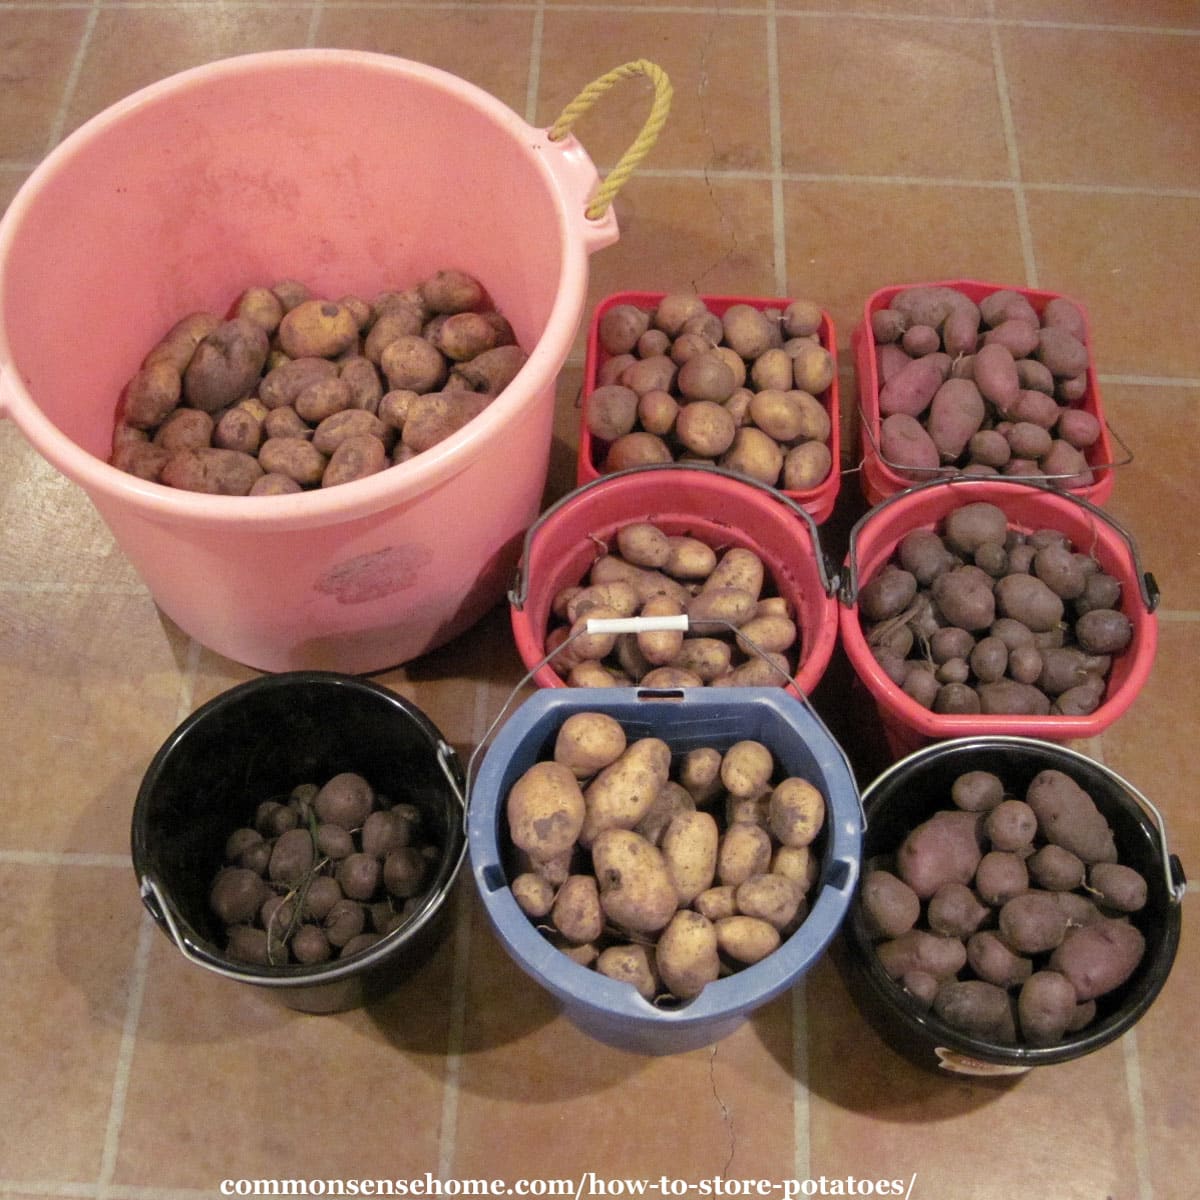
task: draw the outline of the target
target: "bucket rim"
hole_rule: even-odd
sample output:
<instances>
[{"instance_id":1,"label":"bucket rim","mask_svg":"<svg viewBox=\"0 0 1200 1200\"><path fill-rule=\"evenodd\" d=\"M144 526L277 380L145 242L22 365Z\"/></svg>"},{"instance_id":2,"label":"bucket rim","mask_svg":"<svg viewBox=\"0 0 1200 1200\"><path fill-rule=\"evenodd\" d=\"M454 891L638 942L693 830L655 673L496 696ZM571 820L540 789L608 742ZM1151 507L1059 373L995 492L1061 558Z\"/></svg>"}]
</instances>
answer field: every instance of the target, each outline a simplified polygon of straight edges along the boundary
<instances>
[{"instance_id":1,"label":"bucket rim","mask_svg":"<svg viewBox=\"0 0 1200 1200\"><path fill-rule=\"evenodd\" d=\"M162 743L144 773L135 798L131 822L131 858L140 898L153 919L186 960L224 978L268 988L289 989L320 987L362 974L388 959L435 919L459 876L468 849L465 834L465 774L458 755L425 712L406 697L375 680L334 671L300 670L260 676L225 690L205 702L181 721ZM315 684L367 694L403 713L435 751L448 784L448 798L453 806L447 826L451 842L437 872L438 881L407 920L367 949L346 959L308 965L295 964L266 967L239 963L189 938L166 890L146 861L145 818L153 784L170 755L198 724L227 705L264 691L283 690L299 684Z\"/></svg>"},{"instance_id":2,"label":"bucket rim","mask_svg":"<svg viewBox=\"0 0 1200 1200\"><path fill-rule=\"evenodd\" d=\"M251 52L230 56L181 70L144 86L99 111L61 140L28 175L0 219L0 415L9 417L44 459L90 494L130 505L146 518L205 526L236 524L240 530L302 528L333 523L387 509L451 478L480 457L529 392L553 386L575 336L586 300L589 253L598 246L585 246L580 226L616 228L613 213L589 222L580 210L577 222L571 219L570 204L578 198L570 193L563 176L596 171L574 136L553 143L546 129L532 126L490 92L443 69L383 52L332 48L299 48ZM442 442L405 463L397 475L390 466L369 477L333 487L280 497L216 496L176 489L132 476L78 445L41 410L22 380L3 320L8 257L40 192L95 137L136 118L146 107L169 102L193 89L214 87L230 77L324 67L375 72L415 81L467 103L488 117L521 157L534 168L552 198L562 236L558 285L544 326L515 379L477 417Z\"/></svg>"},{"instance_id":3,"label":"bucket rim","mask_svg":"<svg viewBox=\"0 0 1200 1200\"><path fill-rule=\"evenodd\" d=\"M1103 778L1136 814L1145 832L1152 837L1163 857L1163 873L1149 886L1162 889L1166 904L1159 963L1134 1004L1108 1015L1095 1030L1085 1030L1056 1045L1042 1047L991 1043L952 1027L933 1014L907 1002L901 990L885 974L874 957L861 922L861 896L858 891L852 899L843 933L852 950L853 965L895 1019L930 1043L937 1043L939 1060L944 1051L990 1065L1017 1070L1072 1061L1117 1040L1141 1019L1160 993L1173 966L1181 936L1183 896L1188 888L1178 859L1170 852L1164 819L1156 806L1131 782L1108 765L1072 747L1037 737L991 733L940 741L912 751L869 782L861 794L868 819L889 787L929 761L987 750L1015 753L1023 750L1042 755L1063 766L1079 765ZM956 1069L948 1062L941 1064L948 1070Z\"/></svg>"}]
</instances>

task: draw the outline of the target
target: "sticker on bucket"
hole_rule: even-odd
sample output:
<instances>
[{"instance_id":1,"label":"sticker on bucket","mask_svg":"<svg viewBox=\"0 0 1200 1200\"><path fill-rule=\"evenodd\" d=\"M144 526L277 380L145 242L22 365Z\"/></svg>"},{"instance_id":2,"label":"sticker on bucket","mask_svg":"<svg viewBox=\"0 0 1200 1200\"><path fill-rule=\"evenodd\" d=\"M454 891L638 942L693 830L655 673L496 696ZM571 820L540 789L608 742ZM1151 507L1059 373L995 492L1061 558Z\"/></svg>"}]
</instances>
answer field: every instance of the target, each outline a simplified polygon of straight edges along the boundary
<instances>
[{"instance_id":1,"label":"sticker on bucket","mask_svg":"<svg viewBox=\"0 0 1200 1200\"><path fill-rule=\"evenodd\" d=\"M429 545L416 544L390 547L361 555L338 564L330 569L315 582L315 590L334 597L340 604L357 604L379 599L414 586L419 581L422 569L433 560L433 550Z\"/></svg>"},{"instance_id":2,"label":"sticker on bucket","mask_svg":"<svg viewBox=\"0 0 1200 1200\"><path fill-rule=\"evenodd\" d=\"M941 1069L957 1074L985 1077L1016 1076L1026 1073L1033 1068L1029 1066L989 1063L942 1046L937 1046L934 1051L939 1060L938 1064Z\"/></svg>"}]
</instances>

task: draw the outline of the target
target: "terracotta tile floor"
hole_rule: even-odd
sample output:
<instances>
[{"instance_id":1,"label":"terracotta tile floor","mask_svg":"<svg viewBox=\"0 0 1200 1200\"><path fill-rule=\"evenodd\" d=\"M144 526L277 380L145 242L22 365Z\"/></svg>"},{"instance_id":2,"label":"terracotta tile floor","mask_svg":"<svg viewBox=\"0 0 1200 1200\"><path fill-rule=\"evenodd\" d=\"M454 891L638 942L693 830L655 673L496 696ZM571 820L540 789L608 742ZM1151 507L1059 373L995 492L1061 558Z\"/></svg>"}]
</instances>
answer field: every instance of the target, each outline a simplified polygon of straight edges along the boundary
<instances>
[{"instance_id":1,"label":"terracotta tile floor","mask_svg":"<svg viewBox=\"0 0 1200 1200\"><path fill-rule=\"evenodd\" d=\"M999 1086L914 1069L860 1017L832 957L722 1043L671 1058L643 1058L589 1041L506 956L464 874L452 895L451 937L434 958L382 1003L337 1017L311 1018L187 964L139 907L127 837L134 791L156 747L194 706L257 673L200 647L162 615L82 491L39 458L11 422L0 423L0 894L6 898L0 929L0 1196L182 1200L216 1193L223 1179L476 1179L625 1178L825 1180L823 1194L856 1194L844 1180L901 1180L919 1200L1182 1200L1196 1196L1200 1067L1190 1039L1200 992L1200 947L1189 897L1179 958L1160 1000L1126 1038L1085 1059ZM1164 810L1173 847L1195 874L1200 864L1192 753L1200 710L1200 541L1185 523L1200 490L1186 447L1197 428L1200 187L1200 6L1188 0L859 0L585 4L556 0L483 3L0 1L0 206L58 141L113 101L176 70L246 51L323 45L392 52L448 69L489 90L529 121L545 125L592 76L636 56L661 62L676 83L674 111L657 148L616 201L623 240L593 259L587 304L623 288L816 297L838 327L845 397L854 398L849 338L868 293L893 282L972 277L1065 291L1089 306L1109 419L1136 456L1121 472L1109 508L1131 528L1162 590L1160 653L1147 688L1124 719L1083 748L1135 781ZM522 673L500 607L455 643L380 678L424 708L464 757L479 743ZM877 721L837 655L815 699L867 779L885 763ZM581 122L578 134L602 172L610 169L642 118L647 92L629 84ZM547 500L571 488L583 328L559 382ZM838 510L825 528L827 553L840 560L848 527L862 511L850 440Z\"/></svg>"}]
</instances>

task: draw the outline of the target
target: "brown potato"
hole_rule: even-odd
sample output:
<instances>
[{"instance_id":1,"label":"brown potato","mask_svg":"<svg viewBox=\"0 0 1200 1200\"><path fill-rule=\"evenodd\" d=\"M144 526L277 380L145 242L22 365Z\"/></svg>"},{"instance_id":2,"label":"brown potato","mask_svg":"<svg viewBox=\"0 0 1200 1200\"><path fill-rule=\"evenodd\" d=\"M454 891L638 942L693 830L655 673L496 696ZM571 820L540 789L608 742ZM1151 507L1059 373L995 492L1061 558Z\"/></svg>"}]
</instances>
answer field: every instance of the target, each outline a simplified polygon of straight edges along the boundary
<instances>
[{"instance_id":1,"label":"brown potato","mask_svg":"<svg viewBox=\"0 0 1200 1200\"><path fill-rule=\"evenodd\" d=\"M691 999L700 994L704 987L718 978L720 971L717 930L715 924L700 913L685 909L673 914L659 938L654 959L664 985L673 995L682 1000Z\"/></svg>"},{"instance_id":2,"label":"brown potato","mask_svg":"<svg viewBox=\"0 0 1200 1200\"><path fill-rule=\"evenodd\" d=\"M235 318L219 325L199 342L182 376L184 401L190 406L212 413L235 403L253 392L269 353L268 337L259 326L244 318Z\"/></svg>"},{"instance_id":3,"label":"brown potato","mask_svg":"<svg viewBox=\"0 0 1200 1200\"><path fill-rule=\"evenodd\" d=\"M184 449L172 454L161 467L160 481L169 486L214 495L247 495L255 483L264 473L264 468L251 456L238 451L215 448Z\"/></svg>"},{"instance_id":4,"label":"brown potato","mask_svg":"<svg viewBox=\"0 0 1200 1200\"><path fill-rule=\"evenodd\" d=\"M861 885L861 902L869 930L874 937L895 938L913 928L921 914L921 900L907 884L892 872L877 868L866 872Z\"/></svg>"},{"instance_id":5,"label":"brown potato","mask_svg":"<svg viewBox=\"0 0 1200 1200\"><path fill-rule=\"evenodd\" d=\"M676 893L661 853L657 848L632 830L609 827L598 833L591 845L592 858L603 910L608 920L631 933L650 934L663 929L674 915L678 906Z\"/></svg>"},{"instance_id":6,"label":"brown potato","mask_svg":"<svg viewBox=\"0 0 1200 1200\"><path fill-rule=\"evenodd\" d=\"M544 862L569 852L579 838L586 816L585 799L573 770L561 763L545 761L534 764L523 773L510 790L506 799L506 816L512 842L534 859Z\"/></svg>"}]
</instances>

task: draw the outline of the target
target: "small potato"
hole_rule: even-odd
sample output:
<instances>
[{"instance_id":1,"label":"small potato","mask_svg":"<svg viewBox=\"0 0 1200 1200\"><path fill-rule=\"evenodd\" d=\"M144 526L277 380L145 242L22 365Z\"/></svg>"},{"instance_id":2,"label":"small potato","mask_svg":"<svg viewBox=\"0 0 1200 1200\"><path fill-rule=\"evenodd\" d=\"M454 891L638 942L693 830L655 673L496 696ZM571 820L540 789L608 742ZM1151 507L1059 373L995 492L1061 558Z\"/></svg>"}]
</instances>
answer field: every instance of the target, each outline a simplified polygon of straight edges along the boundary
<instances>
[{"instance_id":1,"label":"small potato","mask_svg":"<svg viewBox=\"0 0 1200 1200\"><path fill-rule=\"evenodd\" d=\"M305 301L288 311L279 322L278 335L281 348L290 358L311 357L333 358L343 353L356 343L358 335L358 322L349 308L336 302L311 299Z\"/></svg>"},{"instance_id":2,"label":"small potato","mask_svg":"<svg viewBox=\"0 0 1200 1200\"><path fill-rule=\"evenodd\" d=\"M990 850L983 856L977 869L974 884L976 892L985 903L997 907L1028 890L1030 881L1029 871L1025 861L1018 852L1000 850Z\"/></svg>"},{"instance_id":3,"label":"small potato","mask_svg":"<svg viewBox=\"0 0 1200 1200\"><path fill-rule=\"evenodd\" d=\"M747 362L753 361L776 344L777 331L772 329L771 323L764 313L750 305L742 303L735 303L729 307L722 316L724 343Z\"/></svg>"},{"instance_id":4,"label":"small potato","mask_svg":"<svg viewBox=\"0 0 1200 1200\"><path fill-rule=\"evenodd\" d=\"M598 954L595 964L596 971L616 981L629 983L645 1000L653 1000L660 990L660 981L654 956L647 947L637 944L608 946Z\"/></svg>"},{"instance_id":5,"label":"small potato","mask_svg":"<svg viewBox=\"0 0 1200 1200\"><path fill-rule=\"evenodd\" d=\"M772 855L772 845L770 835L758 825L740 820L728 827L720 841L717 863L717 878L722 885L738 886L754 875L765 873L769 868Z\"/></svg>"},{"instance_id":6,"label":"small potato","mask_svg":"<svg viewBox=\"0 0 1200 1200\"><path fill-rule=\"evenodd\" d=\"M584 405L584 418L586 426L593 437L609 442L633 431L637 418L639 400L638 394L629 388L618 384L598 387L586 399Z\"/></svg>"},{"instance_id":7,"label":"small potato","mask_svg":"<svg viewBox=\"0 0 1200 1200\"><path fill-rule=\"evenodd\" d=\"M860 612L865 619L871 622L883 621L896 616L907 608L916 596L918 585L916 577L909 571L893 563L888 563L863 586L858 597Z\"/></svg>"},{"instance_id":8,"label":"small potato","mask_svg":"<svg viewBox=\"0 0 1200 1200\"><path fill-rule=\"evenodd\" d=\"M655 952L655 962L664 986L678 999L687 1000L699 995L705 986L718 978L720 971L718 932L714 923L700 913L685 909L675 913L660 935Z\"/></svg>"},{"instance_id":9,"label":"small potato","mask_svg":"<svg viewBox=\"0 0 1200 1200\"><path fill-rule=\"evenodd\" d=\"M974 381L962 379L948 379L936 390L929 408L927 428L943 462L952 464L962 456L970 439L982 428L986 414L984 401Z\"/></svg>"},{"instance_id":10,"label":"small potato","mask_svg":"<svg viewBox=\"0 0 1200 1200\"><path fill-rule=\"evenodd\" d=\"M1115 863L1100 862L1091 864L1087 872L1087 888L1104 907L1125 913L1139 912L1146 904L1148 893L1147 881L1135 868Z\"/></svg>"},{"instance_id":11,"label":"small potato","mask_svg":"<svg viewBox=\"0 0 1200 1200\"><path fill-rule=\"evenodd\" d=\"M868 926L873 936L895 938L913 928L921 914L921 900L909 886L891 872L879 868L867 872L861 884L861 901Z\"/></svg>"},{"instance_id":12,"label":"small potato","mask_svg":"<svg viewBox=\"0 0 1200 1200\"><path fill-rule=\"evenodd\" d=\"M268 337L259 326L243 318L235 318L219 325L199 342L182 376L184 400L190 406L212 413L235 403L253 391L267 358L269 347Z\"/></svg>"},{"instance_id":13,"label":"small potato","mask_svg":"<svg viewBox=\"0 0 1200 1200\"><path fill-rule=\"evenodd\" d=\"M599 318L597 329L600 342L606 353L612 355L630 352L637 346L639 339L648 331L651 313L631 304L616 304L607 309Z\"/></svg>"},{"instance_id":14,"label":"small potato","mask_svg":"<svg viewBox=\"0 0 1200 1200\"><path fill-rule=\"evenodd\" d=\"M170 454L160 469L160 481L168 486L213 495L246 495L264 472L264 467L250 455L238 451L207 447L183 450Z\"/></svg>"},{"instance_id":15,"label":"small potato","mask_svg":"<svg viewBox=\"0 0 1200 1200\"><path fill-rule=\"evenodd\" d=\"M999 987L1007 989L1019 986L1033 973L1032 960L1013 951L995 931L981 930L971 935L966 942L966 961L971 970L980 978Z\"/></svg>"},{"instance_id":16,"label":"small potato","mask_svg":"<svg viewBox=\"0 0 1200 1200\"><path fill-rule=\"evenodd\" d=\"M1018 1017L1022 1038L1032 1046L1052 1046L1061 1040L1075 1016L1076 1000L1074 988L1068 979L1057 971L1040 971L1033 973L1022 985L1018 999Z\"/></svg>"},{"instance_id":17,"label":"small potato","mask_svg":"<svg viewBox=\"0 0 1200 1200\"><path fill-rule=\"evenodd\" d=\"M933 1012L948 1024L972 1036L990 1040L1009 1041L1016 1040L1012 1029L1013 1020L1006 990L982 980L953 981L945 982L939 989L932 1004Z\"/></svg>"},{"instance_id":18,"label":"small potato","mask_svg":"<svg viewBox=\"0 0 1200 1200\"><path fill-rule=\"evenodd\" d=\"M675 535L667 538L669 552L667 561L663 569L673 578L681 580L706 580L711 576L717 564L717 553L705 542L695 537Z\"/></svg>"},{"instance_id":19,"label":"small potato","mask_svg":"<svg viewBox=\"0 0 1200 1200\"><path fill-rule=\"evenodd\" d=\"M811 344L799 347L793 355L793 376L795 387L814 396L819 396L829 388L836 374L836 364L828 350L819 345Z\"/></svg>"},{"instance_id":20,"label":"small potato","mask_svg":"<svg viewBox=\"0 0 1200 1200\"><path fill-rule=\"evenodd\" d=\"M994 850L1015 851L1032 844L1038 828L1037 816L1029 805L1017 799L1006 799L989 811L985 821L984 831Z\"/></svg>"},{"instance_id":21,"label":"small potato","mask_svg":"<svg viewBox=\"0 0 1200 1200\"><path fill-rule=\"evenodd\" d=\"M569 851L579 838L585 819L585 799L573 770L559 762L543 761L530 766L513 785L506 799L506 814L510 835L515 845L537 860L546 861Z\"/></svg>"},{"instance_id":22,"label":"small potato","mask_svg":"<svg viewBox=\"0 0 1200 1200\"><path fill-rule=\"evenodd\" d=\"M887 381L879 392L879 409L882 416L904 415L915 418L921 417L930 406L936 393L946 381L950 363L948 356L941 354L932 354L912 359Z\"/></svg>"},{"instance_id":23,"label":"small potato","mask_svg":"<svg viewBox=\"0 0 1200 1200\"><path fill-rule=\"evenodd\" d=\"M627 737L621 724L608 714L596 712L580 712L569 715L560 727L556 736L553 753L554 761L566 767L578 779L587 779L619 759L627 747Z\"/></svg>"},{"instance_id":24,"label":"small potato","mask_svg":"<svg viewBox=\"0 0 1200 1200\"><path fill-rule=\"evenodd\" d=\"M677 770L678 781L691 794L698 805L704 805L715 799L721 790L720 770L722 759L720 751L711 747L698 747L685 752Z\"/></svg>"},{"instance_id":25,"label":"small potato","mask_svg":"<svg viewBox=\"0 0 1200 1200\"><path fill-rule=\"evenodd\" d=\"M959 938L944 938L922 929L912 929L896 937L879 943L876 950L880 966L892 979L899 979L911 970L925 971L940 980L953 978L966 964L966 948Z\"/></svg>"},{"instance_id":26,"label":"small potato","mask_svg":"<svg viewBox=\"0 0 1200 1200\"><path fill-rule=\"evenodd\" d=\"M770 749L761 742L751 739L744 739L735 743L724 752L720 773L722 782L729 793L739 797L753 797L762 794L768 787L774 767L774 760Z\"/></svg>"},{"instance_id":27,"label":"small potato","mask_svg":"<svg viewBox=\"0 0 1200 1200\"><path fill-rule=\"evenodd\" d=\"M1098 655L1116 654L1127 648L1132 640L1132 625L1128 617L1118 610L1096 608L1084 613L1075 624L1075 635L1081 648L1089 654Z\"/></svg>"},{"instance_id":28,"label":"small potato","mask_svg":"<svg viewBox=\"0 0 1200 1200\"><path fill-rule=\"evenodd\" d=\"M384 469L389 465L387 451L381 438L368 434L348 436L336 446L327 463L321 478L321 487L329 487L352 482L366 478Z\"/></svg>"},{"instance_id":29,"label":"small potato","mask_svg":"<svg viewBox=\"0 0 1200 1200\"><path fill-rule=\"evenodd\" d=\"M410 404L401 435L404 446L418 453L423 452L456 433L482 412L489 402L489 397L471 392L438 392L428 391L418 395Z\"/></svg>"},{"instance_id":30,"label":"small potato","mask_svg":"<svg viewBox=\"0 0 1200 1200\"><path fill-rule=\"evenodd\" d=\"M1041 580L1031 575L1018 574L1006 576L995 583L995 596L996 610L999 615L1016 619L1036 633L1052 630L1062 621L1064 613L1063 600Z\"/></svg>"},{"instance_id":31,"label":"small potato","mask_svg":"<svg viewBox=\"0 0 1200 1200\"><path fill-rule=\"evenodd\" d=\"M145 366L137 371L126 387L123 401L122 414L126 423L138 429L152 430L161 424L177 407L182 397L182 376L172 363L160 360Z\"/></svg>"},{"instance_id":32,"label":"small potato","mask_svg":"<svg viewBox=\"0 0 1200 1200\"><path fill-rule=\"evenodd\" d=\"M287 476L303 487L320 484L329 460L309 442L298 438L269 437L259 450L258 463L262 471Z\"/></svg>"},{"instance_id":33,"label":"small potato","mask_svg":"<svg viewBox=\"0 0 1200 1200\"><path fill-rule=\"evenodd\" d=\"M169 414L153 436L153 444L172 454L180 451L205 448L211 445L214 428L213 417L207 413L196 409L180 408ZM236 447L223 447L230 450Z\"/></svg>"},{"instance_id":34,"label":"small potato","mask_svg":"<svg viewBox=\"0 0 1200 1200\"><path fill-rule=\"evenodd\" d=\"M762 652L782 653L789 650L796 642L798 635L796 623L786 616L775 615L757 616L752 617L739 627L736 640L740 649L748 655L756 655Z\"/></svg>"},{"instance_id":35,"label":"small potato","mask_svg":"<svg viewBox=\"0 0 1200 1200\"><path fill-rule=\"evenodd\" d=\"M1071 777L1060 771L1049 769L1039 772L1031 782L1024 798L1037 816L1041 836L1049 842L1069 850L1085 863L1116 862L1117 856L1112 830L1093 800Z\"/></svg>"},{"instance_id":36,"label":"small potato","mask_svg":"<svg viewBox=\"0 0 1200 1200\"><path fill-rule=\"evenodd\" d=\"M771 832L782 846L801 847L810 845L822 829L825 819L825 801L820 791L808 781L797 777L788 777L771 790L768 817Z\"/></svg>"},{"instance_id":37,"label":"small potato","mask_svg":"<svg viewBox=\"0 0 1200 1200\"><path fill-rule=\"evenodd\" d=\"M671 450L661 438L647 432L634 430L617 438L609 447L604 459L603 467L606 474L637 466L655 464L667 464L674 461Z\"/></svg>"},{"instance_id":38,"label":"small potato","mask_svg":"<svg viewBox=\"0 0 1200 1200\"><path fill-rule=\"evenodd\" d=\"M720 456L719 465L726 470L747 476L770 486L776 485L782 471L784 455L778 443L763 431L753 426L745 426L737 429L729 446Z\"/></svg>"},{"instance_id":39,"label":"small potato","mask_svg":"<svg viewBox=\"0 0 1200 1200\"><path fill-rule=\"evenodd\" d=\"M1036 358L1048 368L1056 378L1070 378L1085 374L1090 363L1086 345L1074 334L1061 327L1049 326L1039 330L1038 344L1034 353Z\"/></svg>"},{"instance_id":40,"label":"small potato","mask_svg":"<svg viewBox=\"0 0 1200 1200\"><path fill-rule=\"evenodd\" d=\"M940 456L935 443L919 420L907 413L897 412L884 418L880 426L880 447L882 457L887 464L904 471L918 473L922 476L937 470L940 465Z\"/></svg>"},{"instance_id":41,"label":"small potato","mask_svg":"<svg viewBox=\"0 0 1200 1200\"><path fill-rule=\"evenodd\" d=\"M674 780L668 780L655 799L647 813L635 828L636 832L661 849L664 835L674 817L680 813L696 811L696 805L689 792Z\"/></svg>"},{"instance_id":42,"label":"small potato","mask_svg":"<svg viewBox=\"0 0 1200 1200\"><path fill-rule=\"evenodd\" d=\"M832 466L832 455L829 447L822 442L810 441L789 449L785 456L781 486L787 491L804 492L816 487L829 477Z\"/></svg>"},{"instance_id":43,"label":"small potato","mask_svg":"<svg viewBox=\"0 0 1200 1200\"><path fill-rule=\"evenodd\" d=\"M596 879L589 874L570 875L558 889L550 913L551 923L569 942L579 945L595 941L601 936L604 926L604 915L601 909Z\"/></svg>"},{"instance_id":44,"label":"small potato","mask_svg":"<svg viewBox=\"0 0 1200 1200\"><path fill-rule=\"evenodd\" d=\"M686 603L686 611L691 625L702 627L712 625L740 627L753 617L757 601L752 592L734 587L706 587Z\"/></svg>"},{"instance_id":45,"label":"small potato","mask_svg":"<svg viewBox=\"0 0 1200 1200\"><path fill-rule=\"evenodd\" d=\"M976 354L973 365L973 379L984 399L992 403L1002 415L1007 416L1016 404L1021 391L1020 383L1015 361L1011 352L1006 346L995 343L980 348Z\"/></svg>"},{"instance_id":46,"label":"small potato","mask_svg":"<svg viewBox=\"0 0 1200 1200\"><path fill-rule=\"evenodd\" d=\"M696 402L713 403L720 407L728 400L738 386L737 376L725 358L712 350L705 350L687 358L680 367L675 378L675 386L684 402L675 426L678 433L679 423Z\"/></svg>"},{"instance_id":47,"label":"small potato","mask_svg":"<svg viewBox=\"0 0 1200 1200\"><path fill-rule=\"evenodd\" d=\"M684 637L676 654L669 664L673 667L691 673L700 679L702 683L709 683L731 670L731 646L718 638L700 637Z\"/></svg>"},{"instance_id":48,"label":"small potato","mask_svg":"<svg viewBox=\"0 0 1200 1200\"><path fill-rule=\"evenodd\" d=\"M1128 921L1101 919L1090 924L1068 930L1062 942L1050 956L1049 967L1064 974L1074 989L1077 1002L1083 1003L1108 993L1126 982L1138 967L1145 950L1145 938L1139 929Z\"/></svg>"},{"instance_id":49,"label":"small potato","mask_svg":"<svg viewBox=\"0 0 1200 1200\"><path fill-rule=\"evenodd\" d=\"M717 941L720 951L737 962L749 965L758 962L777 949L781 941L779 930L769 922L760 918L741 914L718 920L715 924Z\"/></svg>"},{"instance_id":50,"label":"small potato","mask_svg":"<svg viewBox=\"0 0 1200 1200\"><path fill-rule=\"evenodd\" d=\"M670 747L659 738L643 737L630 743L620 757L600 771L585 788L586 814L578 836L581 844L586 848L591 846L601 832L610 829L632 830L646 815L659 792L668 780L671 757Z\"/></svg>"},{"instance_id":51,"label":"small potato","mask_svg":"<svg viewBox=\"0 0 1200 1200\"><path fill-rule=\"evenodd\" d=\"M211 886L209 894L209 907L225 926L253 922L264 901L271 893L269 887L260 874L248 868L240 866L226 866L218 872Z\"/></svg>"},{"instance_id":52,"label":"small potato","mask_svg":"<svg viewBox=\"0 0 1200 1200\"><path fill-rule=\"evenodd\" d=\"M616 925L633 933L656 933L667 925L678 908L676 893L662 855L656 847L629 829L607 828L598 834L591 846L593 864L605 917Z\"/></svg>"},{"instance_id":53,"label":"small potato","mask_svg":"<svg viewBox=\"0 0 1200 1200\"><path fill-rule=\"evenodd\" d=\"M981 838L982 819L977 813L947 810L938 812L914 828L906 835L897 852L897 874L923 899L927 899L947 882L970 883L982 857Z\"/></svg>"},{"instance_id":54,"label":"small potato","mask_svg":"<svg viewBox=\"0 0 1200 1200\"><path fill-rule=\"evenodd\" d=\"M766 569L762 560L756 552L745 547L732 547L723 554L705 582L704 589L734 588L747 592L757 600L761 594L766 578Z\"/></svg>"},{"instance_id":55,"label":"small potato","mask_svg":"<svg viewBox=\"0 0 1200 1200\"><path fill-rule=\"evenodd\" d=\"M389 390L407 390L422 394L435 392L445 383L448 371L445 357L428 341L420 335L402 335L383 348L378 365L386 377Z\"/></svg>"},{"instance_id":56,"label":"small potato","mask_svg":"<svg viewBox=\"0 0 1200 1200\"><path fill-rule=\"evenodd\" d=\"M996 599L994 588L999 586L985 572L970 563L944 572L934 580L931 590L932 597L941 615L947 623L972 632L987 629L996 617Z\"/></svg>"},{"instance_id":57,"label":"small potato","mask_svg":"<svg viewBox=\"0 0 1200 1200\"><path fill-rule=\"evenodd\" d=\"M661 849L668 873L675 888L680 906L687 906L702 892L712 886L715 875L720 834L716 821L711 814L701 811L681 811L672 818L663 835Z\"/></svg>"},{"instance_id":58,"label":"small potato","mask_svg":"<svg viewBox=\"0 0 1200 1200\"><path fill-rule=\"evenodd\" d=\"M201 341L221 325L221 319L216 315L206 312L194 312L180 319L148 354L141 364L144 368L166 363L182 377Z\"/></svg>"},{"instance_id":59,"label":"small potato","mask_svg":"<svg viewBox=\"0 0 1200 1200\"><path fill-rule=\"evenodd\" d=\"M749 878L736 888L735 903L740 914L764 920L782 933L787 933L794 925L804 899L804 892L798 883L784 875L768 872Z\"/></svg>"},{"instance_id":60,"label":"small potato","mask_svg":"<svg viewBox=\"0 0 1200 1200\"><path fill-rule=\"evenodd\" d=\"M671 558L671 543L667 534L650 522L633 522L622 527L616 534L616 549L625 560L637 566L652 569L663 569Z\"/></svg>"},{"instance_id":61,"label":"small potato","mask_svg":"<svg viewBox=\"0 0 1200 1200\"><path fill-rule=\"evenodd\" d=\"M971 888L961 883L953 882L942 885L927 902L927 919L930 930L938 935L965 939L977 930L989 918L991 910L981 902Z\"/></svg>"},{"instance_id":62,"label":"small potato","mask_svg":"<svg viewBox=\"0 0 1200 1200\"><path fill-rule=\"evenodd\" d=\"M1077 856L1060 846L1048 844L1039 848L1026 862L1030 879L1040 888L1051 891L1071 891L1083 885L1086 873L1085 865Z\"/></svg>"},{"instance_id":63,"label":"small potato","mask_svg":"<svg viewBox=\"0 0 1200 1200\"><path fill-rule=\"evenodd\" d=\"M1052 951L1061 943L1067 930L1067 917L1050 892L1030 891L1009 899L1000 909L998 919L1000 936L1015 952L1032 955Z\"/></svg>"}]
</instances>

